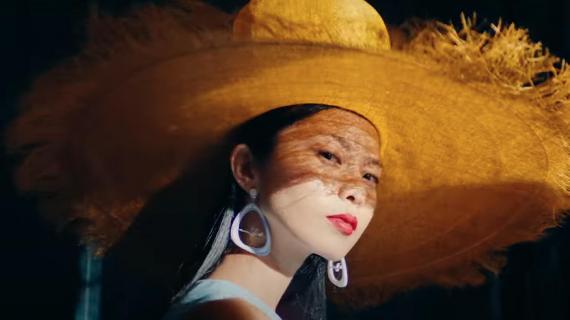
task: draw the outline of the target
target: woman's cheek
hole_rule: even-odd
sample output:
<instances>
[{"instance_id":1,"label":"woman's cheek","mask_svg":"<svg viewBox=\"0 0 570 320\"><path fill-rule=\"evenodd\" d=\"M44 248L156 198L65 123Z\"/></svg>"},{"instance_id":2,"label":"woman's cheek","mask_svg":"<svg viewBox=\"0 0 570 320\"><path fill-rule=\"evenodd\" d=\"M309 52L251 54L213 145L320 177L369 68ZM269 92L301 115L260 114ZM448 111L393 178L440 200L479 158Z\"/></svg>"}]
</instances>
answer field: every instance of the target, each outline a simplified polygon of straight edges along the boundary
<instances>
[{"instance_id":1,"label":"woman's cheek","mask_svg":"<svg viewBox=\"0 0 570 320\"><path fill-rule=\"evenodd\" d=\"M273 180L280 180L279 189L302 183L309 180L318 179L325 181L330 181L335 179L331 174L334 171L322 164L316 156L312 155L297 155L293 154L286 157L278 158L271 172L271 176Z\"/></svg>"},{"instance_id":2,"label":"woman's cheek","mask_svg":"<svg viewBox=\"0 0 570 320\"><path fill-rule=\"evenodd\" d=\"M372 210L365 212L366 213L360 215L362 220L362 223L360 223L362 229L359 231L361 231L361 235L365 232L369 225L373 217L373 210Z\"/></svg>"}]
</instances>

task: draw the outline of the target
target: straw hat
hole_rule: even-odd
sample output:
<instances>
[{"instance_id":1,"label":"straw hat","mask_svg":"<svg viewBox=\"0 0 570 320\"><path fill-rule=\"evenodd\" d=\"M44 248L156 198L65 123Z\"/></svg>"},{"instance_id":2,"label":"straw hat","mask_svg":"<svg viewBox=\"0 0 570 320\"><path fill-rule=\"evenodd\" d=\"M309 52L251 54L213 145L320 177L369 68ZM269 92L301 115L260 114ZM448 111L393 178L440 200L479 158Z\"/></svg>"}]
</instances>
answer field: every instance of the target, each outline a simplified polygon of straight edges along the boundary
<instances>
[{"instance_id":1,"label":"straw hat","mask_svg":"<svg viewBox=\"0 0 570 320\"><path fill-rule=\"evenodd\" d=\"M490 33L474 30L474 18L463 18L461 27L429 22L392 33L392 42L380 15L363 0L253 0L235 16L228 16L201 3L185 2L170 8L144 7L129 18L94 20L91 40L81 55L39 78L24 101L22 112L10 128L8 144L12 152L23 152L23 160L15 176L21 190L40 193L41 210L61 226L81 218L89 223L81 232L85 238L98 244L102 252L118 240L150 198L187 170L205 173L209 182L196 179L196 185L209 185L199 197L218 192L220 167L203 160L220 151L220 141L229 130L248 119L279 106L301 103L326 103L357 111L375 124L381 135L380 157L384 163L376 214L364 236L349 255L350 285L333 296L340 302L378 303L394 293L425 284L453 285L478 284L484 280L481 269L497 272L504 263L500 251L512 244L537 239L546 228L556 226L570 205L570 105L570 72L560 60L529 39L525 30L497 24Z\"/></svg>"}]
</instances>

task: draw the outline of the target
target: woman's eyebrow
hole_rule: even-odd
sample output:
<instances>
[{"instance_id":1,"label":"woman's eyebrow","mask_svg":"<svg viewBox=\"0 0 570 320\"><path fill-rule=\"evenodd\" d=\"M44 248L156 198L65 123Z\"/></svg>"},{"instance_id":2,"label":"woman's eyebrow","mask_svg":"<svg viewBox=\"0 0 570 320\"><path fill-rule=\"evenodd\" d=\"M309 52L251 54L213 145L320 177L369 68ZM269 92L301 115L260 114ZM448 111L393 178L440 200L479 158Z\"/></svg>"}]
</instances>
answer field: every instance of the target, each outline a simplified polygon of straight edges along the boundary
<instances>
[{"instance_id":1,"label":"woman's eyebrow","mask_svg":"<svg viewBox=\"0 0 570 320\"><path fill-rule=\"evenodd\" d=\"M329 134L329 136L334 138L337 142L339 142L344 149L350 150L351 148L350 143L343 137L333 134Z\"/></svg>"},{"instance_id":2,"label":"woman's eyebrow","mask_svg":"<svg viewBox=\"0 0 570 320\"><path fill-rule=\"evenodd\" d=\"M379 167L381 169L385 168L384 167L381 161L375 158L368 158L365 163L365 165L371 165Z\"/></svg>"}]
</instances>

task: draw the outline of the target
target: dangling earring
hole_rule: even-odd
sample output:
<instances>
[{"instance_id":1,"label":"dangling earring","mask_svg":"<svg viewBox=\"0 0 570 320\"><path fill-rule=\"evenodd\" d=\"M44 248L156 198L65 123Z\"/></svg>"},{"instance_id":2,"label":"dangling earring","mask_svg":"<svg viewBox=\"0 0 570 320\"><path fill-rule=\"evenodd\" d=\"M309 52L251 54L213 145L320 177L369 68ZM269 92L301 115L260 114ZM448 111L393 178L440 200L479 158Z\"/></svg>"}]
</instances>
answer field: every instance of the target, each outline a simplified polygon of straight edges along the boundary
<instances>
[{"instance_id":1,"label":"dangling earring","mask_svg":"<svg viewBox=\"0 0 570 320\"><path fill-rule=\"evenodd\" d=\"M257 190L253 188L249 191L250 197L250 201L235 217L231 225L230 234L231 240L240 248L250 253L261 256L265 256L269 254L271 249L271 236L269 226L265 216L259 207L254 203L257 196ZM261 247L254 247L246 244L240 239L239 231L252 234L248 231L240 228L241 222L245 215L252 212L257 213L261 220L264 229L265 239L265 244ZM258 234L253 236L259 236Z\"/></svg>"},{"instance_id":2,"label":"dangling earring","mask_svg":"<svg viewBox=\"0 0 570 320\"><path fill-rule=\"evenodd\" d=\"M332 260L328 260L327 272L329 280L336 286L342 288L347 286L348 282L348 278L347 265L344 256L339 262L333 262ZM342 271L340 280L335 277L335 272L340 272L338 271Z\"/></svg>"}]
</instances>

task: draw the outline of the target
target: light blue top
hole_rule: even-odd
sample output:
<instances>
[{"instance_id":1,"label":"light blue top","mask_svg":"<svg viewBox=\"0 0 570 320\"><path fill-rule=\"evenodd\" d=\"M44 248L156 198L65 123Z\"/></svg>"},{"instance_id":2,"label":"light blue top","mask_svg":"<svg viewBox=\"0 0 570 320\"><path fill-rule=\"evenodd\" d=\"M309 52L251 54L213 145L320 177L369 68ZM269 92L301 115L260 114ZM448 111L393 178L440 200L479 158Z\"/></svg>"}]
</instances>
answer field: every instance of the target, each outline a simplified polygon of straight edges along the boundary
<instances>
[{"instance_id":1,"label":"light blue top","mask_svg":"<svg viewBox=\"0 0 570 320\"><path fill-rule=\"evenodd\" d=\"M236 298L242 299L258 308L261 311L271 320L281 320L277 313L260 299L249 291L229 281L216 279L203 279L195 282L194 284L180 301L172 306L163 319L164 320L177 320L182 319L187 312L197 305L211 301Z\"/></svg>"}]
</instances>

